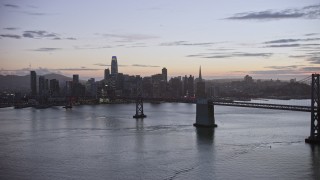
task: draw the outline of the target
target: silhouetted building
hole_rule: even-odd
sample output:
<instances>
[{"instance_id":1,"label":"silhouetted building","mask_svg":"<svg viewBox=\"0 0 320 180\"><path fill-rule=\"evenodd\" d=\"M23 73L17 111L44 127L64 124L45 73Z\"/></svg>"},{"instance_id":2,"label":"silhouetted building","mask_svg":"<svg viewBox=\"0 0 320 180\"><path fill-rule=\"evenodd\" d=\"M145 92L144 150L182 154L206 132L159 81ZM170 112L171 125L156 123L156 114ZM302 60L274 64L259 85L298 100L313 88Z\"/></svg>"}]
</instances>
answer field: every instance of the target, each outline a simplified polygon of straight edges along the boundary
<instances>
[{"instance_id":1,"label":"silhouetted building","mask_svg":"<svg viewBox=\"0 0 320 180\"><path fill-rule=\"evenodd\" d=\"M59 81L55 79L51 79L50 82L50 95L53 96L59 96L60 92L60 90Z\"/></svg>"},{"instance_id":2,"label":"silhouetted building","mask_svg":"<svg viewBox=\"0 0 320 180\"><path fill-rule=\"evenodd\" d=\"M110 76L110 72L109 68L107 69L105 69L104 72L104 80L108 80Z\"/></svg>"},{"instance_id":3,"label":"silhouetted building","mask_svg":"<svg viewBox=\"0 0 320 180\"><path fill-rule=\"evenodd\" d=\"M45 77L43 76L39 76L39 95L41 96L45 95Z\"/></svg>"},{"instance_id":4,"label":"silhouetted building","mask_svg":"<svg viewBox=\"0 0 320 180\"><path fill-rule=\"evenodd\" d=\"M170 91L170 96L174 98L178 98L182 97L182 92L183 94L182 87L182 83L180 75L179 77L175 77L170 79L169 83Z\"/></svg>"},{"instance_id":5,"label":"silhouetted building","mask_svg":"<svg viewBox=\"0 0 320 180\"><path fill-rule=\"evenodd\" d=\"M111 67L111 74L113 75L117 75L118 73L118 68L117 57L116 56L112 56Z\"/></svg>"},{"instance_id":6,"label":"silhouetted building","mask_svg":"<svg viewBox=\"0 0 320 180\"><path fill-rule=\"evenodd\" d=\"M185 77L183 77L183 96L186 96L188 91L188 78L185 74Z\"/></svg>"},{"instance_id":7,"label":"silhouetted building","mask_svg":"<svg viewBox=\"0 0 320 180\"><path fill-rule=\"evenodd\" d=\"M73 77L73 83L79 83L79 75L78 74L74 74Z\"/></svg>"},{"instance_id":8,"label":"silhouetted building","mask_svg":"<svg viewBox=\"0 0 320 180\"><path fill-rule=\"evenodd\" d=\"M86 95L93 97L95 97L97 94L97 86L95 82L95 79L94 78L90 78L87 83L87 91L85 92L89 93Z\"/></svg>"},{"instance_id":9,"label":"silhouetted building","mask_svg":"<svg viewBox=\"0 0 320 180\"><path fill-rule=\"evenodd\" d=\"M190 75L188 79L187 90L187 96L190 97L194 97L194 77Z\"/></svg>"},{"instance_id":10,"label":"silhouetted building","mask_svg":"<svg viewBox=\"0 0 320 180\"><path fill-rule=\"evenodd\" d=\"M197 88L196 97L199 98L204 98L206 97L205 90L205 83L203 79L202 80L201 67L200 65L199 74L199 81L197 83Z\"/></svg>"},{"instance_id":11,"label":"silhouetted building","mask_svg":"<svg viewBox=\"0 0 320 180\"><path fill-rule=\"evenodd\" d=\"M37 80L36 82L37 76L35 71L30 71L31 86L31 94L32 96L36 96L37 94Z\"/></svg>"},{"instance_id":12,"label":"silhouetted building","mask_svg":"<svg viewBox=\"0 0 320 180\"><path fill-rule=\"evenodd\" d=\"M165 68L163 68L162 71L163 80L166 82L167 82L167 69Z\"/></svg>"}]
</instances>

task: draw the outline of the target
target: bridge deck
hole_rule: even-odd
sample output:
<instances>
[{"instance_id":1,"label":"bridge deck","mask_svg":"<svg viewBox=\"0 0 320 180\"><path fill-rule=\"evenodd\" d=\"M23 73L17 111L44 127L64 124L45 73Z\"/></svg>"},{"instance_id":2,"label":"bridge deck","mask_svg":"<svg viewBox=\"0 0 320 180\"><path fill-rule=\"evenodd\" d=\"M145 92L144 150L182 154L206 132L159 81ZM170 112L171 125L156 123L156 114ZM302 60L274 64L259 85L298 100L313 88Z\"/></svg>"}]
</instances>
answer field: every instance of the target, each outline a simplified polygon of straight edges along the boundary
<instances>
[{"instance_id":1,"label":"bridge deck","mask_svg":"<svg viewBox=\"0 0 320 180\"><path fill-rule=\"evenodd\" d=\"M211 102L215 105L227 106L244 107L257 108L270 109L287 110L292 111L296 111L311 112L311 107L309 106L302 106L290 105L272 104L256 103L240 102L236 102L218 101L213 101Z\"/></svg>"}]
</instances>

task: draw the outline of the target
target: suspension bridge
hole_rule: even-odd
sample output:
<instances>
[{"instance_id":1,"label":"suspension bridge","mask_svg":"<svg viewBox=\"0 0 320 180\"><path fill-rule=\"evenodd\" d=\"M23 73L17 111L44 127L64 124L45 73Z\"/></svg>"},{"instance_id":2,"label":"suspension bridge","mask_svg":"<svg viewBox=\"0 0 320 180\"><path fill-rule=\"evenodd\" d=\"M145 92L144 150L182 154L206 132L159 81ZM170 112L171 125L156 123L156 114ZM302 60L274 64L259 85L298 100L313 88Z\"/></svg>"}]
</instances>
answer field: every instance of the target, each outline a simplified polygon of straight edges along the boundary
<instances>
[{"instance_id":1,"label":"suspension bridge","mask_svg":"<svg viewBox=\"0 0 320 180\"><path fill-rule=\"evenodd\" d=\"M234 101L226 100L215 98L208 99L204 97L197 97L196 108L196 123L194 123L194 127L198 127L213 128L218 126L215 124L214 109L214 105L223 106L231 106L238 107L255 108L270 109L296 111L307 112L311 112L311 121L310 136L304 140L306 143L315 144L320 144L320 118L319 120L320 112L320 74L312 74L312 75L298 81L296 82L301 83L310 84L311 90L311 105L280 104L276 104L259 102L252 102ZM136 100L136 114L132 117L137 118L142 118L146 117L143 111L143 103L141 83L140 81L138 88L138 94ZM204 83L200 81L203 87ZM199 76L201 78L201 71Z\"/></svg>"}]
</instances>

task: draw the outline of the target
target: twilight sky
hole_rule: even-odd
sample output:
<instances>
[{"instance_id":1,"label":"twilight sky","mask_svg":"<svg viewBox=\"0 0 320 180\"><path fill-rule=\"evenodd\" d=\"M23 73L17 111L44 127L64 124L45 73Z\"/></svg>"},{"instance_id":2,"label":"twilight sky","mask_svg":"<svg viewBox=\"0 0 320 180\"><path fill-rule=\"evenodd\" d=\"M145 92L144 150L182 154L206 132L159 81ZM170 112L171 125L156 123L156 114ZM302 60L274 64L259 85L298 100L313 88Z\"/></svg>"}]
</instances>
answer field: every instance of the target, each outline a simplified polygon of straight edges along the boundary
<instances>
[{"instance_id":1,"label":"twilight sky","mask_svg":"<svg viewBox=\"0 0 320 180\"><path fill-rule=\"evenodd\" d=\"M103 69L110 65L112 55L118 57L119 72L133 75L138 74L145 76L161 72L161 67L167 67L169 76L182 76L190 74L197 76L200 64L204 78L226 78L241 77L247 74L251 75L255 78L272 78L276 79L301 78L316 72L320 73L320 0L248 0L244 1L234 0L119 0L53 0L0 0L0 74L16 74L20 75L29 74L30 69L35 70L40 74L56 72L69 76L73 74L79 74L81 79L86 79L94 77L100 80L103 76Z\"/></svg>"}]
</instances>

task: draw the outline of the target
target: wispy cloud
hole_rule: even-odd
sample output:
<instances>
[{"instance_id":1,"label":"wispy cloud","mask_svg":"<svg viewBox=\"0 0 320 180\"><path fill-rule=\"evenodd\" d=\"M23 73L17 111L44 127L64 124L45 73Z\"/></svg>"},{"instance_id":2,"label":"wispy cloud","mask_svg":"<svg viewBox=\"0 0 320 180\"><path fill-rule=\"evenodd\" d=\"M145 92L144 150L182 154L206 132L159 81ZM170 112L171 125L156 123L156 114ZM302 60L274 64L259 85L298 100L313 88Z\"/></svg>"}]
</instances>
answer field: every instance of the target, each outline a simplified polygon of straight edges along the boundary
<instances>
[{"instance_id":1,"label":"wispy cloud","mask_svg":"<svg viewBox=\"0 0 320 180\"><path fill-rule=\"evenodd\" d=\"M230 17L229 17L225 19L232 20L265 20L286 19L293 19L297 18L312 19L316 19L320 18L320 4L315 4L317 5L308 6L301 8L295 8L280 10L268 10L256 12L250 12L238 13Z\"/></svg>"},{"instance_id":2,"label":"wispy cloud","mask_svg":"<svg viewBox=\"0 0 320 180\"><path fill-rule=\"evenodd\" d=\"M309 56L307 55L291 55L287 57L294 58L305 58Z\"/></svg>"},{"instance_id":3,"label":"wispy cloud","mask_svg":"<svg viewBox=\"0 0 320 180\"><path fill-rule=\"evenodd\" d=\"M19 39L22 37L20 35L10 34L0 34L0 37L8 38Z\"/></svg>"},{"instance_id":4,"label":"wispy cloud","mask_svg":"<svg viewBox=\"0 0 320 180\"><path fill-rule=\"evenodd\" d=\"M309 71L320 72L320 67L306 67L302 68L302 70Z\"/></svg>"},{"instance_id":5,"label":"wispy cloud","mask_svg":"<svg viewBox=\"0 0 320 180\"><path fill-rule=\"evenodd\" d=\"M256 53L238 52L226 52L222 53L208 53L196 54L185 56L188 57L198 57L202 58L217 59L229 58L244 57L260 57L267 58L273 55L273 53Z\"/></svg>"},{"instance_id":6,"label":"wispy cloud","mask_svg":"<svg viewBox=\"0 0 320 180\"><path fill-rule=\"evenodd\" d=\"M315 55L310 57L306 60L309 62L313 64L320 64L320 55Z\"/></svg>"},{"instance_id":7,"label":"wispy cloud","mask_svg":"<svg viewBox=\"0 0 320 180\"><path fill-rule=\"evenodd\" d=\"M220 42L206 42L194 43L186 41L175 41L173 42L161 43L160 46L208 46L213 45L218 43L222 43Z\"/></svg>"},{"instance_id":8,"label":"wispy cloud","mask_svg":"<svg viewBox=\"0 0 320 180\"><path fill-rule=\"evenodd\" d=\"M20 28L12 27L7 27L2 29L7 30L13 31L14 30L18 30Z\"/></svg>"},{"instance_id":9,"label":"wispy cloud","mask_svg":"<svg viewBox=\"0 0 320 180\"><path fill-rule=\"evenodd\" d=\"M19 8L19 6L18 5L10 4L4 4L3 6L10 8Z\"/></svg>"},{"instance_id":10,"label":"wispy cloud","mask_svg":"<svg viewBox=\"0 0 320 180\"><path fill-rule=\"evenodd\" d=\"M59 34L51 32L49 32L42 30L31 30L27 31L24 31L22 35L25 38L39 39L43 39L60 40L76 40L76 38L70 37L64 38L59 35Z\"/></svg>"},{"instance_id":11,"label":"wispy cloud","mask_svg":"<svg viewBox=\"0 0 320 180\"><path fill-rule=\"evenodd\" d=\"M74 46L74 49L79 50L85 50L90 49L88 50L98 49L102 49L113 48L113 46L107 46L109 45L103 46L97 46L87 45L85 46Z\"/></svg>"},{"instance_id":12,"label":"wispy cloud","mask_svg":"<svg viewBox=\"0 0 320 180\"><path fill-rule=\"evenodd\" d=\"M277 45L269 45L264 47L268 47L275 48L288 47L298 47L302 45L300 44L279 44Z\"/></svg>"},{"instance_id":13,"label":"wispy cloud","mask_svg":"<svg viewBox=\"0 0 320 180\"><path fill-rule=\"evenodd\" d=\"M54 69L52 70L65 71L95 71L102 70L104 69L89 68L83 67L79 67L81 68L62 68Z\"/></svg>"},{"instance_id":14,"label":"wispy cloud","mask_svg":"<svg viewBox=\"0 0 320 180\"><path fill-rule=\"evenodd\" d=\"M320 38L307 38L305 39L281 39L269 41L264 42L264 44L271 44L282 43L286 43L301 42L315 41L319 41L320 39Z\"/></svg>"},{"instance_id":15,"label":"wispy cloud","mask_svg":"<svg viewBox=\"0 0 320 180\"><path fill-rule=\"evenodd\" d=\"M305 34L305 36L312 36L319 35L319 33L307 33L309 34Z\"/></svg>"},{"instance_id":16,"label":"wispy cloud","mask_svg":"<svg viewBox=\"0 0 320 180\"><path fill-rule=\"evenodd\" d=\"M130 42L142 40L155 39L160 37L156 36L143 34L111 34L105 33L107 34L101 34L97 33L95 34L103 37L106 38L118 39L118 41L120 40L122 42Z\"/></svg>"},{"instance_id":17,"label":"wispy cloud","mask_svg":"<svg viewBox=\"0 0 320 180\"><path fill-rule=\"evenodd\" d=\"M265 68L271 69L282 70L289 70L296 69L300 67L302 67L302 65L290 65L286 66L266 66Z\"/></svg>"},{"instance_id":18,"label":"wispy cloud","mask_svg":"<svg viewBox=\"0 0 320 180\"><path fill-rule=\"evenodd\" d=\"M39 38L37 39L44 38L57 38L58 36L58 34L54 33L50 33L46 31L40 30L36 31L25 31L24 30L23 37L30 38Z\"/></svg>"},{"instance_id":19,"label":"wispy cloud","mask_svg":"<svg viewBox=\"0 0 320 180\"><path fill-rule=\"evenodd\" d=\"M112 66L110 64L100 63L94 63L96 64L92 64L98 66L104 66L102 67L108 66ZM124 65L118 64L119 67L126 67L129 65Z\"/></svg>"},{"instance_id":20,"label":"wispy cloud","mask_svg":"<svg viewBox=\"0 0 320 180\"><path fill-rule=\"evenodd\" d=\"M50 52L55 51L62 50L62 48L40 48L36 49L32 49L32 51L46 52Z\"/></svg>"},{"instance_id":21,"label":"wispy cloud","mask_svg":"<svg viewBox=\"0 0 320 180\"><path fill-rule=\"evenodd\" d=\"M130 66L139 67L159 67L161 66L153 65L147 65L137 64L133 64Z\"/></svg>"}]
</instances>

